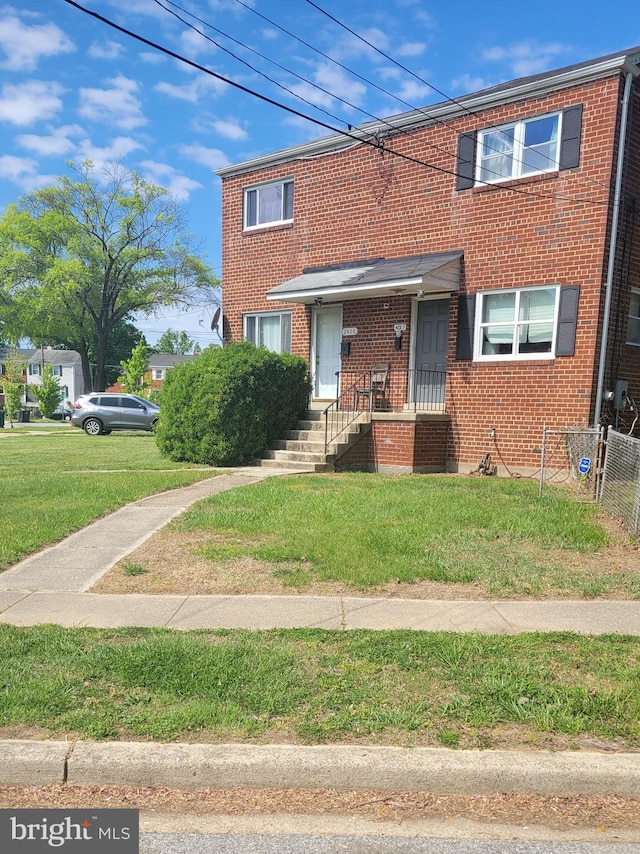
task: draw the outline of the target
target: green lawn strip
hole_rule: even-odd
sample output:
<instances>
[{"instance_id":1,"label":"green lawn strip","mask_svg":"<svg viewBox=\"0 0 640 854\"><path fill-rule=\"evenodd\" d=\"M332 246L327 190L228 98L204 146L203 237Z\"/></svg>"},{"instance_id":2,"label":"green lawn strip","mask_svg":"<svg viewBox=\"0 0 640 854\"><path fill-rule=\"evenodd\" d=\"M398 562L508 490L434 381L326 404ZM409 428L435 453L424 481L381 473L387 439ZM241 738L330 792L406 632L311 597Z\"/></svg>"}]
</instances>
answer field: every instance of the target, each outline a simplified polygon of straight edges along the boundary
<instances>
[{"instance_id":1,"label":"green lawn strip","mask_svg":"<svg viewBox=\"0 0 640 854\"><path fill-rule=\"evenodd\" d=\"M298 630L173 632L161 629L66 629L54 626L20 627L0 625L0 726L10 731L41 727L53 738L237 741L293 741L311 744L350 742L487 748L504 744L508 732L511 745L578 747L581 739L606 739L627 750L640 747L640 638L610 635L589 637L565 633L494 636L406 631L349 631Z\"/></svg>"},{"instance_id":2,"label":"green lawn strip","mask_svg":"<svg viewBox=\"0 0 640 854\"><path fill-rule=\"evenodd\" d=\"M0 440L0 482L2 486L2 499L0 503L0 569L6 568L23 556L60 539L105 514L127 503L158 492L190 484L218 473L210 469L197 470L161 457L152 434L115 434L103 437L88 437L83 432L45 435L19 434Z\"/></svg>"},{"instance_id":3,"label":"green lawn strip","mask_svg":"<svg viewBox=\"0 0 640 854\"><path fill-rule=\"evenodd\" d=\"M612 573L603 561L601 576L568 570L563 564L562 556L592 555L609 542L607 534L597 520L595 507L577 501L567 489L547 488L540 499L535 481L422 475L393 476L346 474L274 479L210 498L174 522L175 531L204 530L212 534L211 542L198 552L213 562L248 557L271 564L276 575L287 584L300 588L313 581L338 581L363 589L390 582L415 582L423 579L448 583L475 583L494 596L565 594L588 596L610 594L640 597L640 573Z\"/></svg>"}]
</instances>

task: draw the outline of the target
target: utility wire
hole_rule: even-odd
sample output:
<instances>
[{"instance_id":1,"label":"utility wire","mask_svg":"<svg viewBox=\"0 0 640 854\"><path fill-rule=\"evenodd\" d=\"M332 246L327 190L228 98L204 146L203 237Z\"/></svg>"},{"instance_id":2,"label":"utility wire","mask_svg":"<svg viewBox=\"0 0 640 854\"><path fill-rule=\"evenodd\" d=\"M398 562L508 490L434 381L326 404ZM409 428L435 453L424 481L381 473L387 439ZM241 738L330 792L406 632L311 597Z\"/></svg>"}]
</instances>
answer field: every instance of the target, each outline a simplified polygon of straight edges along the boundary
<instances>
[{"instance_id":1,"label":"utility wire","mask_svg":"<svg viewBox=\"0 0 640 854\"><path fill-rule=\"evenodd\" d=\"M472 116L479 116L480 114L468 107L462 102L448 95L431 83L425 80L410 69L382 50L328 12L312 0L305 0L308 4L376 52L421 83L440 95L447 101L456 105ZM610 186L591 178L580 177L608 190ZM487 125L489 129L500 131L503 128L493 125ZM548 155L541 155L555 165L555 160ZM498 153L504 153L498 149L487 146L491 151ZM515 159L514 162L524 163ZM540 156L540 152L535 153Z\"/></svg>"},{"instance_id":2,"label":"utility wire","mask_svg":"<svg viewBox=\"0 0 640 854\"><path fill-rule=\"evenodd\" d=\"M397 131L396 127L386 119L382 119L366 110L357 106L290 69L269 58L245 43L238 40L206 21L185 9L171 0L166 0L167 4L176 8L202 25L211 29L278 68L288 74L309 85L333 99L359 112L377 122L385 124L391 131ZM154 0L155 3L233 58L295 98L341 123L350 129L352 124L310 101L267 75L230 51L208 36L166 6L159 0ZM456 159L456 154L446 149L432 143L425 143L429 147Z\"/></svg>"},{"instance_id":3,"label":"utility wire","mask_svg":"<svg viewBox=\"0 0 640 854\"><path fill-rule=\"evenodd\" d=\"M126 35L237 89L275 107L325 128L334 134L346 137L358 143L407 161L453 177L460 177L457 172L416 158L385 146L384 141L373 139L367 139L348 130L342 130L303 113L251 89L187 58L143 36L125 28L98 13L83 6L73 0L63 0L68 4ZM512 193L530 197L572 202L579 201L574 197L567 197L496 185L496 189L505 189ZM582 203L587 202L597 205L607 205L608 202L583 197L579 199ZM485 181L481 182L491 188L495 185Z\"/></svg>"}]
</instances>

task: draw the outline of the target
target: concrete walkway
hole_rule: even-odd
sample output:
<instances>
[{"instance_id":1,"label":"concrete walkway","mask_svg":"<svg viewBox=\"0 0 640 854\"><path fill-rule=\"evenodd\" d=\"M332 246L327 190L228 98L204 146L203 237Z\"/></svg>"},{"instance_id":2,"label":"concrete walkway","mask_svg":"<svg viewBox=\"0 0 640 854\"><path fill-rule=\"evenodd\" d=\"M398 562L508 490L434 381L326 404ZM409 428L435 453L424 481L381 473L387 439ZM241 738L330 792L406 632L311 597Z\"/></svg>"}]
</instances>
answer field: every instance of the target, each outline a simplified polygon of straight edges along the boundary
<instances>
[{"instance_id":1,"label":"concrete walkway","mask_svg":"<svg viewBox=\"0 0 640 854\"><path fill-rule=\"evenodd\" d=\"M117 627L122 626L160 626L177 629L230 628L319 627L329 629L408 629L515 634L523 632L571 631L583 634L617 633L640 636L640 601L427 600L361 597L268 596L96 594L86 592L108 570L193 503L205 497L275 476L300 474L300 470L247 467L182 488L141 499L93 523L59 543L25 559L0 575L0 621L17 625L33 625L46 622L67 626Z\"/></svg>"},{"instance_id":2,"label":"concrete walkway","mask_svg":"<svg viewBox=\"0 0 640 854\"><path fill-rule=\"evenodd\" d=\"M24 626L48 622L70 627L164 626L176 629L297 627L442 630L513 634L522 632L567 630L587 634L612 633L640 635L640 602L612 601L430 601L380 598L289 596L105 595L86 593L102 574L198 499L274 476L301 474L299 470L247 468L134 502L0 574L0 622ZM266 786L312 788L384 789L452 793L526 792L557 795L590 794L640 797L640 753L560 752L463 751L365 747L298 747L287 745L213 745L10 741L0 742L0 785L45 785L66 781L71 784L195 787Z\"/></svg>"}]
</instances>

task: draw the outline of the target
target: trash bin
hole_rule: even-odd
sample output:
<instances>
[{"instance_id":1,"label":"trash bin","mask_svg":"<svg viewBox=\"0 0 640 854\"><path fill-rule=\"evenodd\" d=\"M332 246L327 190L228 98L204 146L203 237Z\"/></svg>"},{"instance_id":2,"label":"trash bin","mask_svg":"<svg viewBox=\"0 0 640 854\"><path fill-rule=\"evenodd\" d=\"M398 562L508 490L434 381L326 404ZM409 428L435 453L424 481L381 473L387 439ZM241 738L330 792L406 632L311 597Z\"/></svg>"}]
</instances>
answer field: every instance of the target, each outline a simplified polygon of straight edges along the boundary
<instances>
[{"instance_id":1,"label":"trash bin","mask_svg":"<svg viewBox=\"0 0 640 854\"><path fill-rule=\"evenodd\" d=\"M0 428L4 428L5 415L3 409L0 409Z\"/></svg>"},{"instance_id":2,"label":"trash bin","mask_svg":"<svg viewBox=\"0 0 640 854\"><path fill-rule=\"evenodd\" d=\"M30 423L30 414L29 410L21 410L18 414L18 423Z\"/></svg>"}]
</instances>

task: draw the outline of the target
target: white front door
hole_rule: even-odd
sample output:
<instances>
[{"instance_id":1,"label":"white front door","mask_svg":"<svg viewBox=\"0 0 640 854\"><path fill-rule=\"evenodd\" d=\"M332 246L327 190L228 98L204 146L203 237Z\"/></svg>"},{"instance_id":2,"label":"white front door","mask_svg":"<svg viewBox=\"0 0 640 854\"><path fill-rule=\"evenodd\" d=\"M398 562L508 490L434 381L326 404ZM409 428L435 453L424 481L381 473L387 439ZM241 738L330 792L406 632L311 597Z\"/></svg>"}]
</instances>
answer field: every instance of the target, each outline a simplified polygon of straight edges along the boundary
<instances>
[{"instance_id":1,"label":"white front door","mask_svg":"<svg viewBox=\"0 0 640 854\"><path fill-rule=\"evenodd\" d=\"M315 399L335 399L337 386L337 374L341 368L341 359L340 350L342 326L342 307L338 306L316 307L314 311L315 334L314 339L315 377L314 394Z\"/></svg>"}]
</instances>

